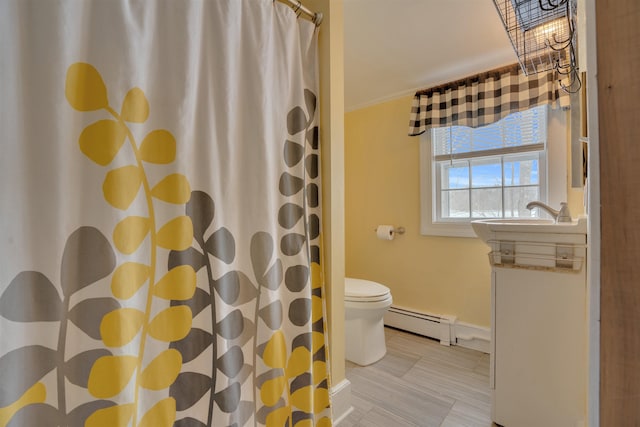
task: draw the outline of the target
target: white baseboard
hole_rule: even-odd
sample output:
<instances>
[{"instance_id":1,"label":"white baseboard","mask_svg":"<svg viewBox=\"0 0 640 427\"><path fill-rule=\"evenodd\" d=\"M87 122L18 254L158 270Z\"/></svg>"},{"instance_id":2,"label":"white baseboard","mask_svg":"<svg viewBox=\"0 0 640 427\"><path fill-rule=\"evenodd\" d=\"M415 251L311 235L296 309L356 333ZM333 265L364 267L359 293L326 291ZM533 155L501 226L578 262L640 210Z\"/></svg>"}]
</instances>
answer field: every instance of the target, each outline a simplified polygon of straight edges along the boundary
<instances>
[{"instance_id":1,"label":"white baseboard","mask_svg":"<svg viewBox=\"0 0 640 427\"><path fill-rule=\"evenodd\" d=\"M455 325L455 336L456 344L463 347L477 350L486 353L490 353L491 331L489 327L483 327L463 322L457 322Z\"/></svg>"},{"instance_id":2,"label":"white baseboard","mask_svg":"<svg viewBox=\"0 0 640 427\"><path fill-rule=\"evenodd\" d=\"M330 395L333 419L333 425L336 426L348 416L353 410L351 403L351 383L346 379L345 379L330 388Z\"/></svg>"},{"instance_id":3,"label":"white baseboard","mask_svg":"<svg viewBox=\"0 0 640 427\"><path fill-rule=\"evenodd\" d=\"M486 353L490 353L490 341L491 337L490 328L475 325L463 322L459 322L455 316L419 312L392 305L383 318L385 325L432 338L440 341L441 345L456 345L481 351Z\"/></svg>"}]
</instances>

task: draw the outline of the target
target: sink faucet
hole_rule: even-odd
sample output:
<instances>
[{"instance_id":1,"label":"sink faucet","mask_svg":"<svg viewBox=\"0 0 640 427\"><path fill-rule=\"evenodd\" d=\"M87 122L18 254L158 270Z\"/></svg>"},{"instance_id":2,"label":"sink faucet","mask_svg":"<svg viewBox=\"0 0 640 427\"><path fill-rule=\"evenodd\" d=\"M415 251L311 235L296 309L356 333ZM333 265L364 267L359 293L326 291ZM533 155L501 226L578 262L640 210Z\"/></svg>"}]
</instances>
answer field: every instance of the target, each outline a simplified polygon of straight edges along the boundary
<instances>
[{"instance_id":1,"label":"sink faucet","mask_svg":"<svg viewBox=\"0 0 640 427\"><path fill-rule=\"evenodd\" d=\"M556 210L545 204L539 201L532 201L526 205L526 208L530 210L536 207L543 209L551 215L557 223L562 223L571 222L572 218L568 206L566 202L561 202L561 206L560 210Z\"/></svg>"}]
</instances>

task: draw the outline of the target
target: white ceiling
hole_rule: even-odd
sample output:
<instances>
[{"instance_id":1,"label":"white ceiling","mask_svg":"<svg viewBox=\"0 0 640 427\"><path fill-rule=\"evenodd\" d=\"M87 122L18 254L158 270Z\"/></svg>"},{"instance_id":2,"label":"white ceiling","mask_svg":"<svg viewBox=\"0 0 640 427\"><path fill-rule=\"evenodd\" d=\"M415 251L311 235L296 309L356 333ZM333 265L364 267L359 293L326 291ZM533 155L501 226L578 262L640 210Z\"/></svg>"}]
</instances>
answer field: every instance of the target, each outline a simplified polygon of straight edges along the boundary
<instances>
[{"instance_id":1,"label":"white ceiling","mask_svg":"<svg viewBox=\"0 0 640 427\"><path fill-rule=\"evenodd\" d=\"M516 62L516 57L492 0L344 0L345 110L350 111L412 93L417 89L426 88L494 68Z\"/></svg>"}]
</instances>

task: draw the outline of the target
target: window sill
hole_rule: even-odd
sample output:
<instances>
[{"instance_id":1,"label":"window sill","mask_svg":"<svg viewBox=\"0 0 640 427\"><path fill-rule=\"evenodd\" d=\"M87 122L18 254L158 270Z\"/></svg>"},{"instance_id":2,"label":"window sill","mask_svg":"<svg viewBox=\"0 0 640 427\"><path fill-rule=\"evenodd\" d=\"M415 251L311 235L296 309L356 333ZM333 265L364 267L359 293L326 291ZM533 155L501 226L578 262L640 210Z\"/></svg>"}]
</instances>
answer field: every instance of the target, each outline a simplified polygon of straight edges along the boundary
<instances>
[{"instance_id":1,"label":"window sill","mask_svg":"<svg viewBox=\"0 0 640 427\"><path fill-rule=\"evenodd\" d=\"M468 238L477 238L477 236L473 230L469 222L451 223L442 222L436 223L431 222L421 225L421 234L429 236L457 237Z\"/></svg>"}]
</instances>

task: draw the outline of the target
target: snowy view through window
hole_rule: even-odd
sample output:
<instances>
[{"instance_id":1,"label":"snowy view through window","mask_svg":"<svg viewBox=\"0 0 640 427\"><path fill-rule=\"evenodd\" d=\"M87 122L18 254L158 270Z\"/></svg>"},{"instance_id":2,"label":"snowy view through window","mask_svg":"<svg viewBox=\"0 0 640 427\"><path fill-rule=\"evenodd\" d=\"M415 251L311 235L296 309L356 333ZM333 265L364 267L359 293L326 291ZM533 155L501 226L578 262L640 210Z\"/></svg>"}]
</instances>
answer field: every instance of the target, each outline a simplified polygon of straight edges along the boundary
<instances>
[{"instance_id":1,"label":"snowy view through window","mask_svg":"<svg viewBox=\"0 0 640 427\"><path fill-rule=\"evenodd\" d=\"M433 157L436 168L436 188L437 220L444 221L451 220L511 217L531 217L538 213L527 210L525 206L530 201L544 199L541 189L546 169L545 153L546 131L546 107L538 107L525 111L512 114L493 124L476 129L460 126L445 127L432 129Z\"/></svg>"}]
</instances>

